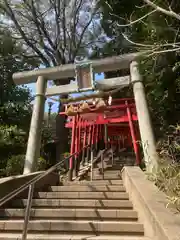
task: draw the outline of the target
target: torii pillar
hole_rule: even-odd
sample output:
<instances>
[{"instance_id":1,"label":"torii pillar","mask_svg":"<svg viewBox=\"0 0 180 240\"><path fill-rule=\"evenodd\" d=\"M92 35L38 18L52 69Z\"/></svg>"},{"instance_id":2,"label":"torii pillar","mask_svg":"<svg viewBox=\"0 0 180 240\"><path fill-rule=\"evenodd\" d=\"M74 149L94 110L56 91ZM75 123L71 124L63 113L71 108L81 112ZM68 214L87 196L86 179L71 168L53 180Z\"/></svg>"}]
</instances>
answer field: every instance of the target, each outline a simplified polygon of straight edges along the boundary
<instances>
[{"instance_id":1,"label":"torii pillar","mask_svg":"<svg viewBox=\"0 0 180 240\"><path fill-rule=\"evenodd\" d=\"M45 95L47 82L44 78L44 77L39 76L37 80L36 85L36 93L35 102L33 107L33 111L32 115L30 128L28 141L26 154L23 174L27 174L34 171L34 167L35 167L37 163L37 159L38 159L40 154L41 136L42 124L44 116L44 109L46 97Z\"/></svg>"},{"instance_id":2,"label":"torii pillar","mask_svg":"<svg viewBox=\"0 0 180 240\"><path fill-rule=\"evenodd\" d=\"M140 73L139 74L138 64L135 60L130 64L130 68L131 82L133 86L133 89L136 106L137 113L140 132L143 149L144 154L144 158L147 169L147 171L152 172L154 169L156 172L158 165L158 155L157 155L155 139L154 135L151 121L147 103L144 87Z\"/></svg>"}]
</instances>

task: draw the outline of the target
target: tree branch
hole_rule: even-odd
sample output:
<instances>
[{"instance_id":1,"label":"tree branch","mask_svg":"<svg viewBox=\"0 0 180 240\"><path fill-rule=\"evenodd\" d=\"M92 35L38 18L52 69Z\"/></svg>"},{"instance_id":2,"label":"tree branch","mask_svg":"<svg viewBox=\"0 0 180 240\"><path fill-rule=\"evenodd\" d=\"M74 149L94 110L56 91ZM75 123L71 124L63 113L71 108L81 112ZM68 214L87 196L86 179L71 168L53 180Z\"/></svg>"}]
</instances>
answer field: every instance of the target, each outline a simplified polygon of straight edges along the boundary
<instances>
[{"instance_id":1,"label":"tree branch","mask_svg":"<svg viewBox=\"0 0 180 240\"><path fill-rule=\"evenodd\" d=\"M34 0L31 0L32 4L32 13L34 17L34 21L37 26L38 24L39 29L40 27L41 29L44 34L44 35L48 41L49 44L52 48L53 49L55 50L56 49L55 46L52 41L45 27L45 23L43 17L41 16L40 22L39 19L36 9L34 5Z\"/></svg>"},{"instance_id":2,"label":"tree branch","mask_svg":"<svg viewBox=\"0 0 180 240\"><path fill-rule=\"evenodd\" d=\"M180 47L177 48L169 49L157 51L155 51L146 56L147 57L148 57L159 54L171 52L175 52L180 51Z\"/></svg>"},{"instance_id":3,"label":"tree branch","mask_svg":"<svg viewBox=\"0 0 180 240\"><path fill-rule=\"evenodd\" d=\"M79 42L77 44L75 52L73 54L73 60L77 54L78 51L83 39L85 33L91 23L93 18L96 13L96 9L92 14L90 19L84 28L80 36Z\"/></svg>"},{"instance_id":4,"label":"tree branch","mask_svg":"<svg viewBox=\"0 0 180 240\"><path fill-rule=\"evenodd\" d=\"M61 8L61 0L58 0L54 1L50 0L51 5L54 6L55 16L56 30L56 32L57 30L56 35L54 43L56 47L55 55L56 55L57 62L62 64L65 63L64 55L64 51L65 51L63 47L62 47L60 43L62 43L60 39L60 42L59 39L61 36L61 29L60 24L61 18L60 20ZM57 1L57 6L56 4Z\"/></svg>"},{"instance_id":5,"label":"tree branch","mask_svg":"<svg viewBox=\"0 0 180 240\"><path fill-rule=\"evenodd\" d=\"M170 9L171 10L167 10L159 6L153 2L149 0L143 0L146 4L150 6L156 10L164 14L177 19L180 20L180 15Z\"/></svg>"},{"instance_id":6,"label":"tree branch","mask_svg":"<svg viewBox=\"0 0 180 240\"><path fill-rule=\"evenodd\" d=\"M44 50L51 60L54 66L58 65L57 64L52 52L50 48L44 43L44 39L42 33L43 32L46 38L48 36L44 33L48 32L44 29L44 26L40 20L39 22L38 15L36 9L34 5L34 0L31 0L31 10L33 18L32 19L35 24L35 25L37 28L39 35L40 40L40 44ZM48 41L50 43L52 43L51 39L50 42ZM49 45L52 47L53 47L53 45Z\"/></svg>"},{"instance_id":7,"label":"tree branch","mask_svg":"<svg viewBox=\"0 0 180 240\"><path fill-rule=\"evenodd\" d=\"M129 21L131 22L128 24L118 24L117 22L117 26L121 27L125 27L132 26L132 25L137 23L141 21L150 15L158 11L156 9L152 11L137 19L133 21Z\"/></svg>"},{"instance_id":8,"label":"tree branch","mask_svg":"<svg viewBox=\"0 0 180 240\"><path fill-rule=\"evenodd\" d=\"M38 54L36 55L39 55L43 62L47 67L50 67L50 64L48 60L38 48L36 48L36 46L30 42L25 33L22 29L17 20L13 12L13 11L9 5L7 1L8 0L4 0L5 8L2 9L6 12L6 13L11 19L15 25L17 29L28 46L31 47L32 50ZM2 8L2 5L1 6Z\"/></svg>"},{"instance_id":9,"label":"tree branch","mask_svg":"<svg viewBox=\"0 0 180 240\"><path fill-rule=\"evenodd\" d=\"M122 33L123 37L130 43L137 46L141 47L152 48L153 48L168 47L170 46L173 47L179 46L177 45L180 45L180 42L175 42L164 44L143 44L135 42L131 40L127 37L128 36Z\"/></svg>"}]
</instances>

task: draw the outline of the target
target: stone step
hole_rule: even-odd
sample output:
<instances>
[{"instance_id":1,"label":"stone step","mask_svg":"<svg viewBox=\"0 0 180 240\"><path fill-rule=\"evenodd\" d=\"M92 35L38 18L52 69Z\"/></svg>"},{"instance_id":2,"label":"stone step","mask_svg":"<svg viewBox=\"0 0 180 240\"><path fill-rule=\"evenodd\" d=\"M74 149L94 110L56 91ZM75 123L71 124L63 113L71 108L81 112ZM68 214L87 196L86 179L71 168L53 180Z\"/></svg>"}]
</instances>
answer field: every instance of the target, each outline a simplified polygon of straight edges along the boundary
<instances>
[{"instance_id":1,"label":"stone step","mask_svg":"<svg viewBox=\"0 0 180 240\"><path fill-rule=\"evenodd\" d=\"M115 220L115 219L120 221L136 221L138 218L137 212L133 210L130 210L106 209L66 209L60 208L62 209L31 209L31 213L30 215L32 219L38 218L51 220L54 219L66 219L77 220L81 219L96 220ZM16 218L24 218L25 210L26 209L2 209L4 210L0 210L0 219L5 220L3 219Z\"/></svg>"},{"instance_id":2,"label":"stone step","mask_svg":"<svg viewBox=\"0 0 180 240\"><path fill-rule=\"evenodd\" d=\"M106 175L105 176L104 180L110 180L108 179L113 180L118 180L121 178L115 175L111 176L108 175L110 174ZM96 175L98 176L93 176L93 180L103 180L102 177L102 175Z\"/></svg>"},{"instance_id":3,"label":"stone step","mask_svg":"<svg viewBox=\"0 0 180 240\"><path fill-rule=\"evenodd\" d=\"M129 197L128 193L124 192L95 192L91 191L93 192L36 192L35 195L36 198L40 198L55 199L65 199L63 198L70 199L120 199L129 199Z\"/></svg>"},{"instance_id":4,"label":"stone step","mask_svg":"<svg viewBox=\"0 0 180 240\"><path fill-rule=\"evenodd\" d=\"M78 185L76 186L50 186L48 190L54 192L93 192L108 192L106 191L113 192L124 192L126 191L124 186L122 185L104 185L100 186L86 185Z\"/></svg>"},{"instance_id":5,"label":"stone step","mask_svg":"<svg viewBox=\"0 0 180 240\"><path fill-rule=\"evenodd\" d=\"M121 177L121 173L120 170L114 170L108 169L104 169L106 174L113 175L119 175L117 176ZM93 172L96 173L97 172L98 174L99 170L98 167L96 170L95 168Z\"/></svg>"},{"instance_id":6,"label":"stone step","mask_svg":"<svg viewBox=\"0 0 180 240\"><path fill-rule=\"evenodd\" d=\"M53 186L49 187L49 190L52 191L59 192L57 191L64 192L62 191L67 192L87 192L91 191L96 192L108 192L106 191L113 192L122 192L126 191L125 187L122 185L98 185L84 184L77 184L77 186L73 185L73 186L68 185L66 186Z\"/></svg>"},{"instance_id":7,"label":"stone step","mask_svg":"<svg viewBox=\"0 0 180 240\"><path fill-rule=\"evenodd\" d=\"M121 172L116 170L112 171L107 169L104 169L104 173L109 176L115 176L119 178L120 180L121 178ZM92 172L95 174L99 174L99 169L96 169Z\"/></svg>"},{"instance_id":8,"label":"stone step","mask_svg":"<svg viewBox=\"0 0 180 240\"><path fill-rule=\"evenodd\" d=\"M115 165L117 164L111 165L110 164L105 166L104 165L104 169L105 171L110 170L116 170L120 172L122 170L122 166L119 164ZM97 167L100 169L102 169L102 166L100 165Z\"/></svg>"},{"instance_id":9,"label":"stone step","mask_svg":"<svg viewBox=\"0 0 180 240\"><path fill-rule=\"evenodd\" d=\"M117 166L121 167L129 164L134 165L134 162L115 162L111 165L116 166Z\"/></svg>"},{"instance_id":10,"label":"stone step","mask_svg":"<svg viewBox=\"0 0 180 240\"><path fill-rule=\"evenodd\" d=\"M89 185L93 186L102 185L123 185L123 181L119 179L117 180L103 180L99 179L101 180L85 181L71 181L73 182L69 181L63 182L64 187L65 186L70 185Z\"/></svg>"},{"instance_id":11,"label":"stone step","mask_svg":"<svg viewBox=\"0 0 180 240\"><path fill-rule=\"evenodd\" d=\"M114 164L121 163L125 164L125 163L129 162L127 163L134 163L134 160L130 159L117 159L113 161Z\"/></svg>"},{"instance_id":12,"label":"stone step","mask_svg":"<svg viewBox=\"0 0 180 240\"><path fill-rule=\"evenodd\" d=\"M128 162L116 162L112 164L116 166L119 165L120 166L133 165L136 163L132 162L126 161Z\"/></svg>"},{"instance_id":13,"label":"stone step","mask_svg":"<svg viewBox=\"0 0 180 240\"><path fill-rule=\"evenodd\" d=\"M100 200L94 199L88 200L90 199L72 199L74 200L68 199L33 199L32 202L32 207L39 208L47 208L51 209L56 208L99 208L104 209L108 208L128 209L132 209L133 207L131 201L127 200L108 200L104 199ZM11 208L13 207L17 208L26 206L27 202L27 199L15 199L11 204Z\"/></svg>"},{"instance_id":14,"label":"stone step","mask_svg":"<svg viewBox=\"0 0 180 240\"><path fill-rule=\"evenodd\" d=\"M143 236L124 236L106 235L102 235L98 236L91 234L82 235L76 234L78 235L60 234L54 234L50 236L49 234L28 234L27 240L152 240ZM21 240L22 238L22 234L14 233L0 233L0 240Z\"/></svg>"},{"instance_id":15,"label":"stone step","mask_svg":"<svg viewBox=\"0 0 180 240\"><path fill-rule=\"evenodd\" d=\"M81 221L49 220L31 220L29 223L28 228L30 232L37 232L46 234L49 233L49 234L54 232L57 233L82 233L103 234L110 233L108 234L131 235L143 235L144 233L144 229L142 224L137 222L111 221ZM24 220L10 220L6 221L2 220L0 222L0 230L1 232L6 231L21 231L23 230Z\"/></svg>"},{"instance_id":16,"label":"stone step","mask_svg":"<svg viewBox=\"0 0 180 240\"><path fill-rule=\"evenodd\" d=\"M104 170L104 175L106 175L106 176L111 178L112 176L113 178L116 177L117 179L121 179L121 175L117 172L118 173L113 173L109 172L106 170ZM97 171L93 171L93 176L99 176L101 173L99 170Z\"/></svg>"}]
</instances>

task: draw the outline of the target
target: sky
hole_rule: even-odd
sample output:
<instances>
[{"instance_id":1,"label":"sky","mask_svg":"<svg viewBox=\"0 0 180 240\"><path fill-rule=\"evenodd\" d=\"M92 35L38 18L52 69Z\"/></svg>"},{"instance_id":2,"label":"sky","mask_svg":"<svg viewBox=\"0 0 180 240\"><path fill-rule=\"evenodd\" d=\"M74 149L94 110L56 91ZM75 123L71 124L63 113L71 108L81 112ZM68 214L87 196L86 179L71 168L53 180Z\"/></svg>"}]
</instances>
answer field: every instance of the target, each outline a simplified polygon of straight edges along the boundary
<instances>
[{"instance_id":1,"label":"sky","mask_svg":"<svg viewBox=\"0 0 180 240\"><path fill-rule=\"evenodd\" d=\"M58 104L60 103L54 101L54 102L50 99L48 98L46 101L45 108L45 112L48 112L48 102L52 102L54 103L52 107L52 112L57 112L58 108ZM26 85L31 91L33 96L34 94L35 96L35 83L31 83L31 84ZM104 79L104 74L102 73L100 74L95 74L95 79L96 81ZM77 94L71 94L71 96L76 95L77 97ZM56 98L58 97L53 97ZM49 83L48 85L50 85Z\"/></svg>"}]
</instances>

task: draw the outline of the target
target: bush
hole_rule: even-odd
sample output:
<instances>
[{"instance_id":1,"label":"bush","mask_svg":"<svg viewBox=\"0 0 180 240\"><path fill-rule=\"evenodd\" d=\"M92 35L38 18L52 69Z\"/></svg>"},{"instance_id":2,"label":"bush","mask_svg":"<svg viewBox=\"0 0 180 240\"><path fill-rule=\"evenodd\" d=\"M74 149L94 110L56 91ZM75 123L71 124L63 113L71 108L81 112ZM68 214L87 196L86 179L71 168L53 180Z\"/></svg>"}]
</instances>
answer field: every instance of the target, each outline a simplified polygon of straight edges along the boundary
<instances>
[{"instance_id":1,"label":"bush","mask_svg":"<svg viewBox=\"0 0 180 240\"><path fill-rule=\"evenodd\" d=\"M8 158L7 163L5 171L6 176L19 175L23 173L24 163L25 159L25 155L24 154L22 155L14 155ZM37 165L35 169L35 171L42 171L46 169L46 163L45 158L44 160L41 156L38 160Z\"/></svg>"},{"instance_id":2,"label":"bush","mask_svg":"<svg viewBox=\"0 0 180 240\"><path fill-rule=\"evenodd\" d=\"M25 155L12 155L7 161L6 169L5 171L7 176L18 175L22 174L23 173L23 169L24 165Z\"/></svg>"},{"instance_id":3,"label":"bush","mask_svg":"<svg viewBox=\"0 0 180 240\"><path fill-rule=\"evenodd\" d=\"M0 125L0 147L8 146L10 147L14 146L14 145L19 147L20 146L24 146L25 139L24 138L24 134L21 129L20 129L16 126L8 126Z\"/></svg>"},{"instance_id":4,"label":"bush","mask_svg":"<svg viewBox=\"0 0 180 240\"><path fill-rule=\"evenodd\" d=\"M155 185L162 191L167 194L167 198L169 202L167 206L171 205L177 209L180 213L180 164L174 164L169 164L165 165L158 170L156 174L152 175L150 175L150 180L154 181Z\"/></svg>"},{"instance_id":5,"label":"bush","mask_svg":"<svg viewBox=\"0 0 180 240\"><path fill-rule=\"evenodd\" d=\"M47 169L47 163L45 159L41 157L39 158L38 159L37 166L36 167L36 171L42 171Z\"/></svg>"},{"instance_id":6,"label":"bush","mask_svg":"<svg viewBox=\"0 0 180 240\"><path fill-rule=\"evenodd\" d=\"M166 193L169 202L167 206L172 205L180 212L180 136L180 126L178 125L175 127L170 126L170 132L167 132L166 136L163 140L159 142L158 147L159 153L161 160L159 164L159 170L154 174L150 174L149 176L150 180L154 181L155 185L162 191Z\"/></svg>"}]
</instances>

